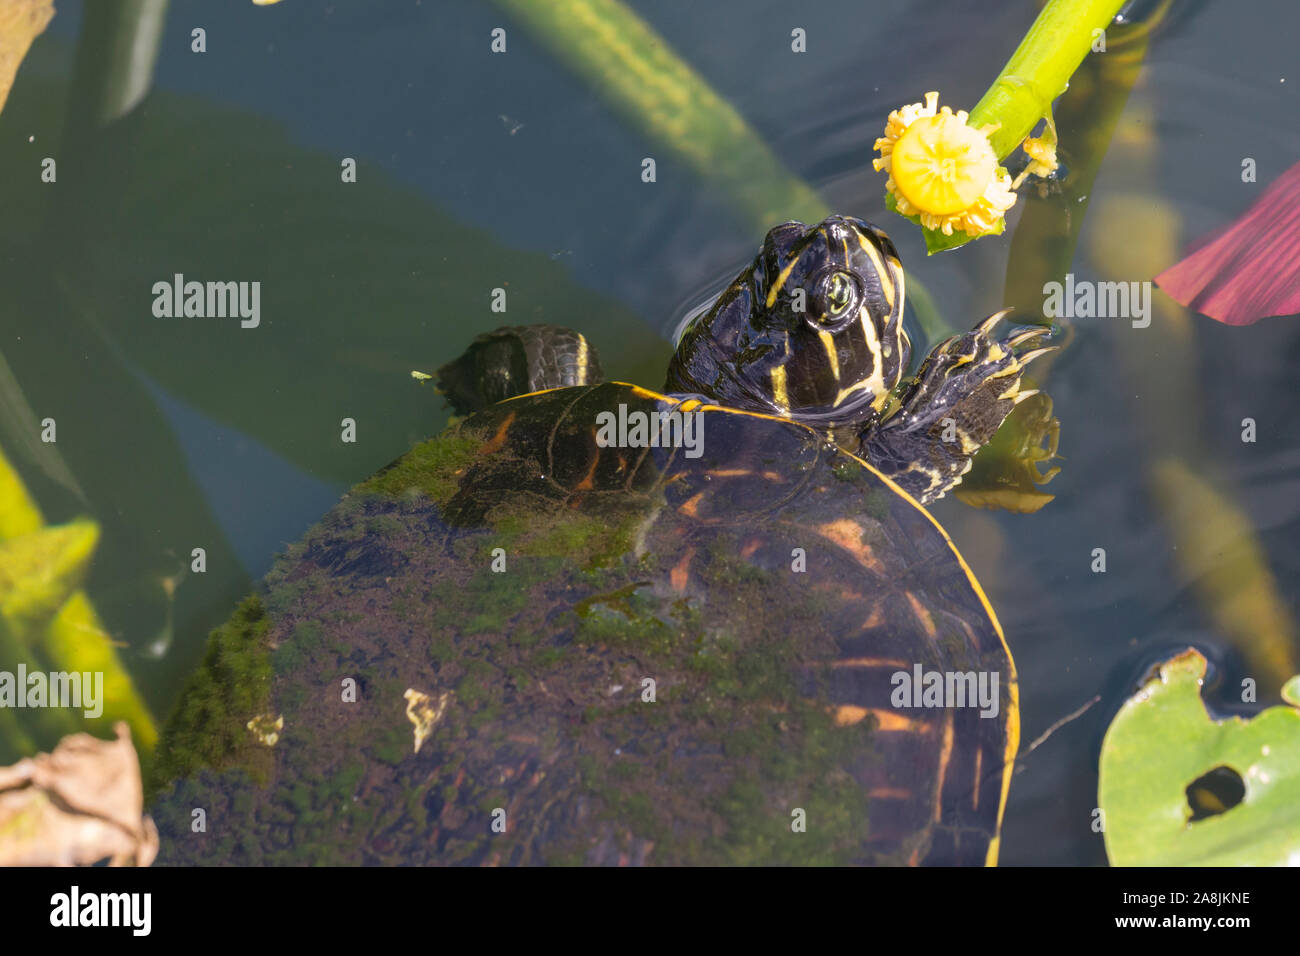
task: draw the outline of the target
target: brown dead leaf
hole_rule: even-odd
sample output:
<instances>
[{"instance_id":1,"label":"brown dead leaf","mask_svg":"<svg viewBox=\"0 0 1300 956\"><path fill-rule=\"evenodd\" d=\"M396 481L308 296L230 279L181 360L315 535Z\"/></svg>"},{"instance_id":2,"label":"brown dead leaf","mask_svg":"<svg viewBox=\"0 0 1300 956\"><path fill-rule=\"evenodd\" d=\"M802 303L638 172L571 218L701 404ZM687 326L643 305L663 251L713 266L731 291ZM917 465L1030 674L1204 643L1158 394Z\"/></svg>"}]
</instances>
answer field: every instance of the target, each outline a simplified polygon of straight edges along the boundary
<instances>
[{"instance_id":1,"label":"brown dead leaf","mask_svg":"<svg viewBox=\"0 0 1300 956\"><path fill-rule=\"evenodd\" d=\"M0 110L2 110L18 70L34 39L42 33L55 13L52 0L0 0Z\"/></svg>"},{"instance_id":2,"label":"brown dead leaf","mask_svg":"<svg viewBox=\"0 0 1300 956\"><path fill-rule=\"evenodd\" d=\"M51 754L41 754L0 769L0 865L38 866L87 865L109 857L112 865L150 865L158 852L158 834L151 820L143 815L143 791L138 758L125 723L115 725L116 740L104 741L85 733L65 736Z\"/></svg>"}]
</instances>

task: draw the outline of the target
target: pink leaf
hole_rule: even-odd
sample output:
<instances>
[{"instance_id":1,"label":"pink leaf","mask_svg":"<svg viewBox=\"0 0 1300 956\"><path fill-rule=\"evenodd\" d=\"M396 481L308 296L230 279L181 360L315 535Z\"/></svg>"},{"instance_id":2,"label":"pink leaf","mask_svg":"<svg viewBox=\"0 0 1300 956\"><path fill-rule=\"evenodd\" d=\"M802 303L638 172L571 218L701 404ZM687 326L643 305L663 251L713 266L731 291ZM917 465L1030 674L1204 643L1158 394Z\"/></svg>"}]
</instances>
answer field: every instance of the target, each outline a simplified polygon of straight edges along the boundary
<instances>
[{"instance_id":1,"label":"pink leaf","mask_svg":"<svg viewBox=\"0 0 1300 956\"><path fill-rule=\"evenodd\" d=\"M1300 163L1296 163L1272 184L1263 195L1240 217L1222 231L1199 241L1197 250L1156 277L1156 284L1181 304L1229 325L1249 325L1267 316L1290 315L1300 312Z\"/></svg>"}]
</instances>

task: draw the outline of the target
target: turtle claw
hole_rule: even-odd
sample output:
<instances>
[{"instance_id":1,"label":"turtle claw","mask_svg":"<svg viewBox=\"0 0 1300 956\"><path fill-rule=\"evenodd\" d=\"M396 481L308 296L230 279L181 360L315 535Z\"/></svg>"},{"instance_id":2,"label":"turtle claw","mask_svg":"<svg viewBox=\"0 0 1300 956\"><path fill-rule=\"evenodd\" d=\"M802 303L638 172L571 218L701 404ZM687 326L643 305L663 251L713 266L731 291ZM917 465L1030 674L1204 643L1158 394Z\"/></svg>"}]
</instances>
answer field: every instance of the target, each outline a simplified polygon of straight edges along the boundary
<instances>
[{"instance_id":1,"label":"turtle claw","mask_svg":"<svg viewBox=\"0 0 1300 956\"><path fill-rule=\"evenodd\" d=\"M1049 326L1032 326L1024 328L1006 340L1005 339L1004 345L1010 348L1014 349L1027 342L1044 335L1050 334L1052 330Z\"/></svg>"},{"instance_id":2,"label":"turtle claw","mask_svg":"<svg viewBox=\"0 0 1300 956\"><path fill-rule=\"evenodd\" d=\"M998 311L992 314L977 326L973 333L988 335L999 322L1013 311L1012 306Z\"/></svg>"},{"instance_id":3,"label":"turtle claw","mask_svg":"<svg viewBox=\"0 0 1300 956\"><path fill-rule=\"evenodd\" d=\"M1016 405L1039 392L1019 387L1026 364L1058 347L1044 346L1017 351L1019 347L1035 343L1053 330L1047 326L1016 327L1005 340L994 337L994 328L1011 310L1006 308L986 318L970 332L942 342L926 357L893 416L863 432L861 452L870 462L924 504L942 497L970 469L973 456L991 440Z\"/></svg>"},{"instance_id":4,"label":"turtle claw","mask_svg":"<svg viewBox=\"0 0 1300 956\"><path fill-rule=\"evenodd\" d=\"M1049 353L1054 352L1059 350L1060 346L1046 346L1017 354L1016 359L1022 368L1035 359Z\"/></svg>"}]
</instances>

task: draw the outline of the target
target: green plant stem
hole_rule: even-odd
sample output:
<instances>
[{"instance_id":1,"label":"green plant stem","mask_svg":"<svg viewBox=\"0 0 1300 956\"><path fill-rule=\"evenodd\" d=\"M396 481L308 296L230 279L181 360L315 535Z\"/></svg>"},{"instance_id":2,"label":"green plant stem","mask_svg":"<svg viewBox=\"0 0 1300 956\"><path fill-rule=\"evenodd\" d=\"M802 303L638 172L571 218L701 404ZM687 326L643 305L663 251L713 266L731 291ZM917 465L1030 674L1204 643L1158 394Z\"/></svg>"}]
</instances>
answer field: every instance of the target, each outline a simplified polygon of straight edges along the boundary
<instances>
[{"instance_id":1,"label":"green plant stem","mask_svg":"<svg viewBox=\"0 0 1300 956\"><path fill-rule=\"evenodd\" d=\"M1110 146L1111 138L1144 61L1151 28L1159 22L1165 7L1152 23L1132 24L1109 39L1107 55L1087 62L1076 74L1072 88L1055 107L1057 129L1067 146L1069 174L1060 184L1060 192L1047 197L1030 188L1022 194L1023 211L1011 240L1003 298L1004 304L1017 309L1017 321L1051 323L1042 316L1043 286L1048 281L1062 281L1074 259L1079 231L1085 219L1095 178ZM1035 366L1035 376L1043 376L1053 359L1051 355ZM1062 334L1071 338L1075 328L1067 323Z\"/></svg>"},{"instance_id":2,"label":"green plant stem","mask_svg":"<svg viewBox=\"0 0 1300 956\"><path fill-rule=\"evenodd\" d=\"M814 188L784 167L742 115L713 89L653 28L619 0L492 0L560 62L591 84L591 89L672 158L689 166L700 179L711 184L758 236L786 218L815 223L832 212ZM909 270L906 277L908 297L927 335L941 339L953 333L931 296Z\"/></svg>"},{"instance_id":3,"label":"green plant stem","mask_svg":"<svg viewBox=\"0 0 1300 956\"><path fill-rule=\"evenodd\" d=\"M1093 46L1095 32L1106 30L1125 0L1049 0L993 84L970 113L967 124L975 128L996 127L988 138L1000 162L1014 151L1040 120L1051 115L1052 102L1066 90L1070 79ZM972 235L958 230L948 237L938 230L922 228L928 254L953 249L985 234L1001 234L1005 221L1000 220L991 232ZM897 213L896 199L886 194L886 206ZM920 225L919 216L906 216L910 220Z\"/></svg>"},{"instance_id":4,"label":"green plant stem","mask_svg":"<svg viewBox=\"0 0 1300 956\"><path fill-rule=\"evenodd\" d=\"M703 180L715 185L752 227L763 231L788 218L814 222L823 205L815 190L790 172L734 107L718 94L647 22L618 0L493 0L559 60L592 85L592 89L648 137ZM639 175L641 156L629 157L631 178ZM661 163L658 175L671 175L671 167Z\"/></svg>"},{"instance_id":5,"label":"green plant stem","mask_svg":"<svg viewBox=\"0 0 1300 956\"><path fill-rule=\"evenodd\" d=\"M84 11L69 116L74 128L84 132L111 124L133 110L150 90L167 12L168 0L117 0L111 3L89 4Z\"/></svg>"},{"instance_id":6,"label":"green plant stem","mask_svg":"<svg viewBox=\"0 0 1300 956\"><path fill-rule=\"evenodd\" d=\"M1000 161L1011 153L1049 111L1053 101L1065 91L1071 76L1092 48L1094 31L1106 29L1125 0L1049 0L993 84L970 113L969 125L1001 124L989 139Z\"/></svg>"}]
</instances>

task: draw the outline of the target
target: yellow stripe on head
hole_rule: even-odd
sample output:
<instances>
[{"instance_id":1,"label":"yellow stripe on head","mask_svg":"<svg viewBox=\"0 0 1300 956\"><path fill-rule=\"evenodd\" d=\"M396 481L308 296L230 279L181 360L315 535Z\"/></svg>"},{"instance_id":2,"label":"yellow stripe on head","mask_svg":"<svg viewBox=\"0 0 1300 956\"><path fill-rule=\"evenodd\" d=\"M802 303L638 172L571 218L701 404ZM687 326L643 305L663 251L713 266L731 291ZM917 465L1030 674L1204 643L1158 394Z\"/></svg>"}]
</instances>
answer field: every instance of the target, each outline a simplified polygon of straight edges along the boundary
<instances>
[{"instance_id":1,"label":"yellow stripe on head","mask_svg":"<svg viewBox=\"0 0 1300 956\"><path fill-rule=\"evenodd\" d=\"M840 379L840 373L838 357L838 350L835 344L832 334L824 330L818 332L819 337L826 351L829 365L834 379L838 383Z\"/></svg>"},{"instance_id":2,"label":"yellow stripe on head","mask_svg":"<svg viewBox=\"0 0 1300 956\"><path fill-rule=\"evenodd\" d=\"M766 301L766 308L770 309L774 306L779 293L788 279L791 272L800 259L797 255L790 261L780 273L770 289Z\"/></svg>"},{"instance_id":3,"label":"yellow stripe on head","mask_svg":"<svg viewBox=\"0 0 1300 956\"><path fill-rule=\"evenodd\" d=\"M884 358L882 350L882 345L869 309L865 304L859 308L860 320L867 346L873 361L871 373L868 377L840 391L835 403L837 407L850 393L869 388L874 392L873 407L878 411L888 397L888 390L885 386L883 375Z\"/></svg>"},{"instance_id":4,"label":"yellow stripe on head","mask_svg":"<svg viewBox=\"0 0 1300 956\"><path fill-rule=\"evenodd\" d=\"M889 255L888 258L889 263L892 268L891 274L891 281L896 275L896 293L899 305L900 320L901 318L902 306L905 301L905 274L901 263L894 255ZM887 299L893 309L894 300L887 295Z\"/></svg>"},{"instance_id":5,"label":"yellow stripe on head","mask_svg":"<svg viewBox=\"0 0 1300 956\"><path fill-rule=\"evenodd\" d=\"M896 301L893 276L887 269L884 261L875 245L866 238L860 230L855 230L859 244L862 249L870 259L879 279L882 291L887 303L892 310Z\"/></svg>"},{"instance_id":6,"label":"yellow stripe on head","mask_svg":"<svg viewBox=\"0 0 1300 956\"><path fill-rule=\"evenodd\" d=\"M775 366L771 371L772 393L773 400L781 411L788 414L790 405L787 389L787 375L785 365Z\"/></svg>"}]
</instances>

